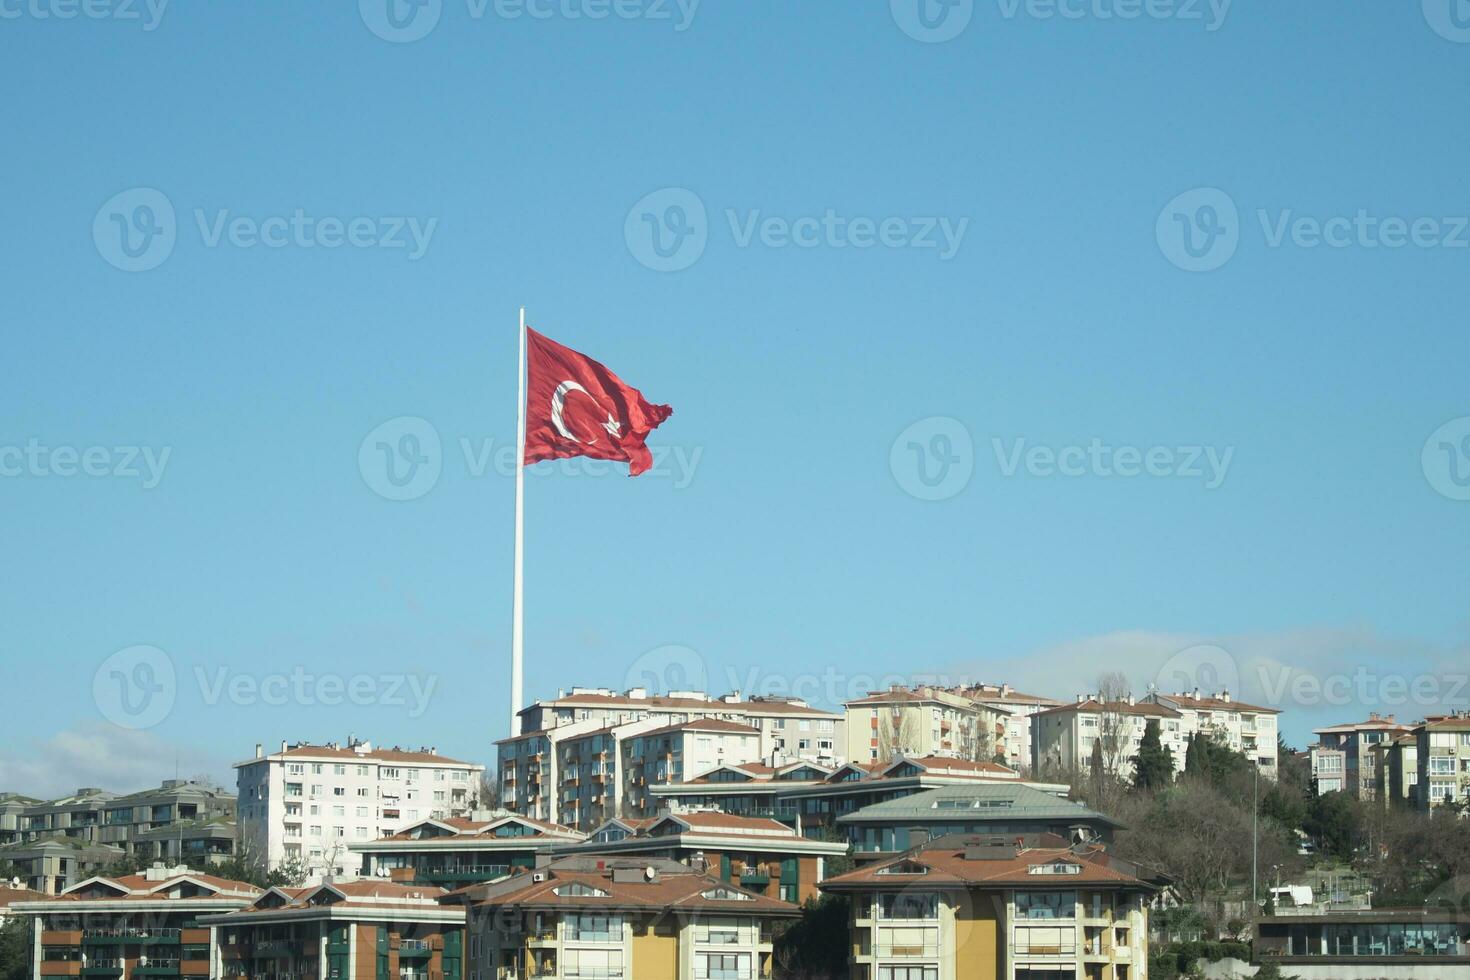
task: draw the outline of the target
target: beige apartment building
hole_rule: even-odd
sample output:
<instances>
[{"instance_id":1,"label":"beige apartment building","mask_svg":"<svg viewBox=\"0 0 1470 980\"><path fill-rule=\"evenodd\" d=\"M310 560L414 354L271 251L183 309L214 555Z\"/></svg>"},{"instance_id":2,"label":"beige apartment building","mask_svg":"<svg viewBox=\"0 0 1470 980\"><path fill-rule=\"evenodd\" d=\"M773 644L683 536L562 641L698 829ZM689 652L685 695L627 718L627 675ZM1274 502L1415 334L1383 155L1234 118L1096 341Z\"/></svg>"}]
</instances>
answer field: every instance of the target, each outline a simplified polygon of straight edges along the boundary
<instances>
[{"instance_id":1,"label":"beige apartment building","mask_svg":"<svg viewBox=\"0 0 1470 980\"><path fill-rule=\"evenodd\" d=\"M708 765L747 763L784 765L804 759L830 768L839 763L842 747L842 717L793 698L743 697L737 692L718 697L695 691L676 691L656 696L639 687L620 693L605 689L576 688L553 699L539 700L519 713L520 734L496 742L501 806L534 819L589 828L612 816L632 815L624 804L629 792L670 781L667 774L676 768L687 775L700 770L695 757L713 756L722 760ZM669 736L669 755L661 776L657 765L643 767L637 787L623 764L637 765L643 754L624 752L628 742L655 731L674 732L689 723L711 720L729 724L727 732ZM642 812L643 802L637 802L632 810Z\"/></svg>"},{"instance_id":2,"label":"beige apartment building","mask_svg":"<svg viewBox=\"0 0 1470 980\"><path fill-rule=\"evenodd\" d=\"M1005 724L1008 714L968 696L943 689L926 686L908 688L896 685L883 692L877 692L845 703L846 759L861 764L890 761L898 757L940 756L990 762L998 755L1005 756Z\"/></svg>"},{"instance_id":3,"label":"beige apartment building","mask_svg":"<svg viewBox=\"0 0 1470 980\"><path fill-rule=\"evenodd\" d=\"M1430 717L1414 729L1416 744L1416 760L1419 774L1417 804L1421 811L1432 812L1440 808L1461 803L1470 798L1470 712L1461 711L1451 715Z\"/></svg>"},{"instance_id":4,"label":"beige apartment building","mask_svg":"<svg viewBox=\"0 0 1470 980\"><path fill-rule=\"evenodd\" d=\"M1373 800L1378 796L1380 747L1385 747L1394 739L1412 731L1414 726L1397 723L1394 715L1381 716L1372 712L1367 720L1313 730L1320 740L1310 747L1312 773L1319 793L1342 791L1358 799Z\"/></svg>"}]
</instances>

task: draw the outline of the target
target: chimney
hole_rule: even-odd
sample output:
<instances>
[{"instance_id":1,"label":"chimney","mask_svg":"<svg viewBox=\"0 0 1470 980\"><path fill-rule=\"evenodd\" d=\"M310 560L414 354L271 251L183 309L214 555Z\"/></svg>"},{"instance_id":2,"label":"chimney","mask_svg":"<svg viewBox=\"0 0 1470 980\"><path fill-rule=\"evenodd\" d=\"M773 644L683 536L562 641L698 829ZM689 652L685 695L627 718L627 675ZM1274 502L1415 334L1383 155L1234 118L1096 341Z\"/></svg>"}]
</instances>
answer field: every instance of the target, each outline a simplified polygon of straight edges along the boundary
<instances>
[{"instance_id":1,"label":"chimney","mask_svg":"<svg viewBox=\"0 0 1470 980\"><path fill-rule=\"evenodd\" d=\"M1396 713L1391 713L1387 715L1386 720L1390 723L1394 723L1396 718Z\"/></svg>"},{"instance_id":2,"label":"chimney","mask_svg":"<svg viewBox=\"0 0 1470 980\"><path fill-rule=\"evenodd\" d=\"M1378 712L1370 712L1369 719L1370 722L1375 722L1380 720L1380 716Z\"/></svg>"},{"instance_id":3,"label":"chimney","mask_svg":"<svg viewBox=\"0 0 1470 980\"><path fill-rule=\"evenodd\" d=\"M256 743L255 748L255 758L258 759L263 758L263 743Z\"/></svg>"},{"instance_id":4,"label":"chimney","mask_svg":"<svg viewBox=\"0 0 1470 980\"><path fill-rule=\"evenodd\" d=\"M1227 704L1231 702L1232 698L1230 693L1227 689L1222 692L1220 696L1220 700Z\"/></svg>"},{"instance_id":5,"label":"chimney","mask_svg":"<svg viewBox=\"0 0 1470 980\"><path fill-rule=\"evenodd\" d=\"M1126 703L1131 706L1136 704L1135 696L1130 691L1126 697Z\"/></svg>"},{"instance_id":6,"label":"chimney","mask_svg":"<svg viewBox=\"0 0 1470 980\"><path fill-rule=\"evenodd\" d=\"M1006 683L1001 685L1001 693L1002 697L1008 697L1012 693L1012 689L1008 683Z\"/></svg>"},{"instance_id":7,"label":"chimney","mask_svg":"<svg viewBox=\"0 0 1470 980\"><path fill-rule=\"evenodd\" d=\"M1089 699L1087 694L1078 694L1076 698L1078 704L1083 704Z\"/></svg>"},{"instance_id":8,"label":"chimney","mask_svg":"<svg viewBox=\"0 0 1470 980\"><path fill-rule=\"evenodd\" d=\"M281 742L281 746L280 749L281 753L285 753L287 750L287 742L284 738Z\"/></svg>"},{"instance_id":9,"label":"chimney","mask_svg":"<svg viewBox=\"0 0 1470 980\"><path fill-rule=\"evenodd\" d=\"M1193 700L1199 700L1201 695L1201 690L1197 687L1193 689L1191 696Z\"/></svg>"}]
</instances>

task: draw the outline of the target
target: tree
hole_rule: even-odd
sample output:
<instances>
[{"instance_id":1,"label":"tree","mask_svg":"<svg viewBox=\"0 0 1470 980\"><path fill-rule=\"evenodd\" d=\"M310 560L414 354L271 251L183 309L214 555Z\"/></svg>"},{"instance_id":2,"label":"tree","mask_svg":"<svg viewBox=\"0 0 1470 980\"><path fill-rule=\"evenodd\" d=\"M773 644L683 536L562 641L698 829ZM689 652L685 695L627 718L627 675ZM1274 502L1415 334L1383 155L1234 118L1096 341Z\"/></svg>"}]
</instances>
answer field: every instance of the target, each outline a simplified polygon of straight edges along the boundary
<instances>
[{"instance_id":1,"label":"tree","mask_svg":"<svg viewBox=\"0 0 1470 980\"><path fill-rule=\"evenodd\" d=\"M9 917L0 928L0 980L24 980L30 975L29 956L31 947L30 934L30 916L17 915Z\"/></svg>"},{"instance_id":2,"label":"tree","mask_svg":"<svg viewBox=\"0 0 1470 980\"><path fill-rule=\"evenodd\" d=\"M1321 852L1343 861L1351 862L1363 838L1363 821L1359 806L1351 797L1341 792L1331 792L1317 796L1309 803L1303 828L1316 844Z\"/></svg>"},{"instance_id":3,"label":"tree","mask_svg":"<svg viewBox=\"0 0 1470 980\"><path fill-rule=\"evenodd\" d=\"M844 895L824 894L820 898L810 899L801 907L801 918L774 939L775 975L793 980L835 980L848 977L849 927L849 901Z\"/></svg>"},{"instance_id":4,"label":"tree","mask_svg":"<svg viewBox=\"0 0 1470 980\"><path fill-rule=\"evenodd\" d=\"M888 763L900 756L911 754L917 750L914 726L910 713L900 708L896 708L891 711L884 712L880 718L878 756L878 761Z\"/></svg>"},{"instance_id":5,"label":"tree","mask_svg":"<svg viewBox=\"0 0 1470 980\"><path fill-rule=\"evenodd\" d=\"M1172 784L1174 777L1173 753L1162 744L1158 719L1148 719L1138 754L1134 759L1135 767L1134 787L1140 790L1150 792L1163 789Z\"/></svg>"},{"instance_id":6,"label":"tree","mask_svg":"<svg viewBox=\"0 0 1470 980\"><path fill-rule=\"evenodd\" d=\"M1098 686L1098 698L1101 703L1098 738L1095 745L1101 745L1103 770L1108 776L1118 778L1122 776L1125 764L1130 760L1133 720L1123 709L1131 695L1126 678L1121 673L1113 672L1100 676Z\"/></svg>"},{"instance_id":7,"label":"tree","mask_svg":"<svg viewBox=\"0 0 1470 980\"><path fill-rule=\"evenodd\" d=\"M501 789L498 773L486 770L480 776L476 794L471 800L470 809L498 810L502 806Z\"/></svg>"}]
</instances>

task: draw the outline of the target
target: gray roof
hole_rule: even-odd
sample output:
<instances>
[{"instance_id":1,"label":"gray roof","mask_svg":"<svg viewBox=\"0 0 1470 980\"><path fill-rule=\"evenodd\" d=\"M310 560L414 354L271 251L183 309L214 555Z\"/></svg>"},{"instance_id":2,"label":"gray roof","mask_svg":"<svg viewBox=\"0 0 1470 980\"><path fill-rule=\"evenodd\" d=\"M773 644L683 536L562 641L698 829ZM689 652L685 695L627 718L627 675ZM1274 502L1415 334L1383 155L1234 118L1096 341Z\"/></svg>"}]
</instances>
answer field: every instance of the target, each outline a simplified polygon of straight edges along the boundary
<instances>
[{"instance_id":1,"label":"gray roof","mask_svg":"<svg viewBox=\"0 0 1470 980\"><path fill-rule=\"evenodd\" d=\"M945 786L874 804L837 818L838 824L903 822L920 823L929 822L946 823L1040 821L1066 822L1070 824L1097 824L1121 827L1119 822L1083 805L1020 783L977 783Z\"/></svg>"}]
</instances>

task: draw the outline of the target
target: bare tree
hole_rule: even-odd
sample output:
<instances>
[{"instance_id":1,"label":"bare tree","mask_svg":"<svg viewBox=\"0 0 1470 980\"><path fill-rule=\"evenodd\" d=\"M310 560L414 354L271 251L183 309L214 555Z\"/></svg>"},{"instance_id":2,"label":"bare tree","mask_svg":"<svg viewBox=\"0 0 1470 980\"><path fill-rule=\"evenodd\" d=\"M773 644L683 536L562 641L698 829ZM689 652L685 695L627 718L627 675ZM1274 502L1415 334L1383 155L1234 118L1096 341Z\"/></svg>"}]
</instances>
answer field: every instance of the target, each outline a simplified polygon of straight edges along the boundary
<instances>
[{"instance_id":1,"label":"bare tree","mask_svg":"<svg viewBox=\"0 0 1470 980\"><path fill-rule=\"evenodd\" d=\"M1131 695L1126 678L1119 672L1111 672L1100 676L1098 684L1098 698L1101 703L1098 740L1101 747L1104 775L1117 779L1126 775L1124 768L1132 758L1132 717L1123 709Z\"/></svg>"},{"instance_id":2,"label":"bare tree","mask_svg":"<svg viewBox=\"0 0 1470 980\"><path fill-rule=\"evenodd\" d=\"M900 756L917 753L916 727L911 714L903 709L895 709L883 714L880 719L878 741L878 761L887 763Z\"/></svg>"},{"instance_id":3,"label":"bare tree","mask_svg":"<svg viewBox=\"0 0 1470 980\"><path fill-rule=\"evenodd\" d=\"M471 800L470 809L474 810L478 809L493 810L499 809L502 805L499 773L486 770L481 773L475 795Z\"/></svg>"}]
</instances>

